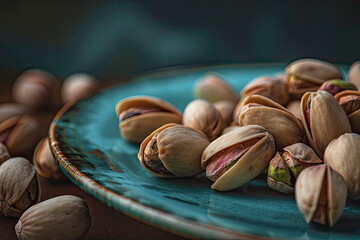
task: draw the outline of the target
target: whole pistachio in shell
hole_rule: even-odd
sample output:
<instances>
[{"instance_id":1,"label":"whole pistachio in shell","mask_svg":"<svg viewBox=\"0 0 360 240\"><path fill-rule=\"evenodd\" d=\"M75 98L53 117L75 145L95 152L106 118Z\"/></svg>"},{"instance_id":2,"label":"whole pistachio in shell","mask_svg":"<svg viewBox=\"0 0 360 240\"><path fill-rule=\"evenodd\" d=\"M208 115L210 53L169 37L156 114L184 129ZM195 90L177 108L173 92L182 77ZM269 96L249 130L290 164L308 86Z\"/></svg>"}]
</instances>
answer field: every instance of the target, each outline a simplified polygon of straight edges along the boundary
<instances>
[{"instance_id":1,"label":"whole pistachio in shell","mask_svg":"<svg viewBox=\"0 0 360 240\"><path fill-rule=\"evenodd\" d=\"M169 123L182 123L182 115L174 106L162 99L148 96L136 96L120 100L116 107L116 112L119 117L119 127L123 138L134 143L140 143L152 132L163 125Z\"/></svg>"},{"instance_id":2,"label":"whole pistachio in shell","mask_svg":"<svg viewBox=\"0 0 360 240\"><path fill-rule=\"evenodd\" d=\"M225 128L224 129L221 134L222 135L226 134L227 133L238 128L243 128L241 126L237 125L233 125L229 126Z\"/></svg>"},{"instance_id":3,"label":"whole pistachio in shell","mask_svg":"<svg viewBox=\"0 0 360 240\"><path fill-rule=\"evenodd\" d=\"M65 103L69 101L75 101L84 97L88 94L94 89L95 89L97 85L97 81L96 78L91 75L83 73L76 73L67 77L62 84L61 91L61 99L63 103Z\"/></svg>"},{"instance_id":4,"label":"whole pistachio in shell","mask_svg":"<svg viewBox=\"0 0 360 240\"><path fill-rule=\"evenodd\" d=\"M313 149L306 145L302 143L296 143L291 145L284 148L281 156L279 151L269 163L267 183L273 189L283 193L290 193L294 192L294 188L295 182L299 175L305 168L310 167L323 162L316 154Z\"/></svg>"},{"instance_id":5,"label":"whole pistachio in shell","mask_svg":"<svg viewBox=\"0 0 360 240\"><path fill-rule=\"evenodd\" d=\"M32 240L30 239L45 240L52 239L52 240L75 239L83 239L87 233L91 223L91 219L88 207L85 201L81 198L70 195L65 195L46 200L31 207L21 216L15 227L15 231L19 240Z\"/></svg>"},{"instance_id":6,"label":"whole pistachio in shell","mask_svg":"<svg viewBox=\"0 0 360 240\"><path fill-rule=\"evenodd\" d=\"M323 61L315 59L301 59L291 63L291 64L286 67L287 76L286 79L287 88L290 95L298 99L300 99L304 93L309 92L315 91L326 81L334 79L343 79L341 71L334 65L330 63Z\"/></svg>"},{"instance_id":7,"label":"whole pistachio in shell","mask_svg":"<svg viewBox=\"0 0 360 240\"><path fill-rule=\"evenodd\" d=\"M229 126L231 123L233 119L233 112L236 105L237 104L232 101L227 100L224 100L216 102L213 104L214 106L220 114L223 119L224 126Z\"/></svg>"},{"instance_id":8,"label":"whole pistachio in shell","mask_svg":"<svg viewBox=\"0 0 360 240\"><path fill-rule=\"evenodd\" d=\"M360 199L360 139L360 135L353 133L347 133L334 140L327 147L325 152L324 159L325 163L329 164L334 170L341 174L345 181L349 191L349 196L354 199Z\"/></svg>"},{"instance_id":9,"label":"whole pistachio in shell","mask_svg":"<svg viewBox=\"0 0 360 240\"><path fill-rule=\"evenodd\" d=\"M273 77L269 76L263 76L253 80L246 86L242 92L242 97L243 99L251 95L260 95L269 98L283 106L287 104L289 97L287 90L285 81L284 76Z\"/></svg>"},{"instance_id":10,"label":"whole pistachio in shell","mask_svg":"<svg viewBox=\"0 0 360 240\"><path fill-rule=\"evenodd\" d=\"M355 61L350 67L348 73L348 81L356 85L359 90L360 88L360 61Z\"/></svg>"},{"instance_id":11,"label":"whole pistachio in shell","mask_svg":"<svg viewBox=\"0 0 360 240\"><path fill-rule=\"evenodd\" d=\"M179 124L167 124L157 129L146 138L141 144L138 157L143 168L144 168L149 172L158 177L170 178L173 177L189 177L198 175L203 171L200 165L202 153L209 143L208 139L202 132Z\"/></svg>"},{"instance_id":12,"label":"whole pistachio in shell","mask_svg":"<svg viewBox=\"0 0 360 240\"><path fill-rule=\"evenodd\" d=\"M302 171L296 182L295 189L295 195L297 204L304 216L307 223L316 222L324 225L333 226L341 216L346 203L347 195L348 191L343 177L337 172L332 169L328 164L322 164L321 165L310 167Z\"/></svg>"},{"instance_id":13,"label":"whole pistachio in shell","mask_svg":"<svg viewBox=\"0 0 360 240\"><path fill-rule=\"evenodd\" d=\"M221 136L209 144L204 151L201 158L201 165L206 171L206 176L214 182L210 188L222 191L228 191L239 187L257 176L265 169L275 152L275 146L273 137L263 127L255 125L250 125L235 129Z\"/></svg>"},{"instance_id":14,"label":"whole pistachio in shell","mask_svg":"<svg viewBox=\"0 0 360 240\"><path fill-rule=\"evenodd\" d=\"M344 91L339 93L335 95L335 99L339 102L341 106L344 110L348 117L351 126L352 132L360 134L360 91L355 91L347 90L349 91Z\"/></svg>"},{"instance_id":15,"label":"whole pistachio in shell","mask_svg":"<svg viewBox=\"0 0 360 240\"><path fill-rule=\"evenodd\" d=\"M46 137L40 141L35 149L33 157L33 163L37 173L41 176L47 178L49 178L53 180L64 180L65 176L61 170L60 170L59 166L51 153L49 141Z\"/></svg>"},{"instance_id":16,"label":"whole pistachio in shell","mask_svg":"<svg viewBox=\"0 0 360 240\"><path fill-rule=\"evenodd\" d=\"M307 139L309 143L314 149L321 159L323 158L325 150L329 143L334 139L345 133L351 133L351 128L350 123L344 111L334 97L327 91L320 90L316 92L308 92L302 97L301 104L301 117L304 127Z\"/></svg>"},{"instance_id":17,"label":"whole pistachio in shell","mask_svg":"<svg viewBox=\"0 0 360 240\"><path fill-rule=\"evenodd\" d=\"M223 119L221 115L214 106L214 105L207 101L202 99L195 99L187 105L184 111L183 116L183 125L197 129L201 131L206 135L207 135L210 140L216 139L220 134L224 127Z\"/></svg>"},{"instance_id":18,"label":"whole pistachio in shell","mask_svg":"<svg viewBox=\"0 0 360 240\"><path fill-rule=\"evenodd\" d=\"M240 126L253 125L258 125L262 126L274 137L277 149L282 150L286 146L299 142L303 142L304 136L304 132L303 127L300 120L284 107L268 98L262 96L256 95L251 95L246 98L242 101L238 117L238 123Z\"/></svg>"},{"instance_id":19,"label":"whole pistachio in shell","mask_svg":"<svg viewBox=\"0 0 360 240\"><path fill-rule=\"evenodd\" d=\"M330 80L323 83L318 90L322 90L327 91L333 95L334 96L338 93L339 93L346 90L357 90L357 87L353 84L352 83L337 79L333 79L335 80Z\"/></svg>"},{"instance_id":20,"label":"whole pistachio in shell","mask_svg":"<svg viewBox=\"0 0 360 240\"><path fill-rule=\"evenodd\" d=\"M56 77L50 73L44 70L38 69L32 69L24 72L16 79L13 85L12 89L12 93L14 101L18 102L31 107L36 108L53 105L58 105L60 101L60 84Z\"/></svg>"},{"instance_id":21,"label":"whole pistachio in shell","mask_svg":"<svg viewBox=\"0 0 360 240\"><path fill-rule=\"evenodd\" d=\"M289 102L286 108L293 114L297 117L300 118L301 114L301 107L300 109L301 101L299 100L293 100Z\"/></svg>"},{"instance_id":22,"label":"whole pistachio in shell","mask_svg":"<svg viewBox=\"0 0 360 240\"><path fill-rule=\"evenodd\" d=\"M237 94L234 90L225 80L215 73L209 72L203 77L195 82L193 89L195 98L200 98L208 101L212 103L223 100L229 100L236 103L240 100Z\"/></svg>"},{"instance_id":23,"label":"whole pistachio in shell","mask_svg":"<svg viewBox=\"0 0 360 240\"><path fill-rule=\"evenodd\" d=\"M8 217L19 217L26 209L40 201L41 193L40 184L34 168L28 160L20 157L15 157L17 158L12 158L4 162L0 167L0 213Z\"/></svg>"},{"instance_id":24,"label":"whole pistachio in shell","mask_svg":"<svg viewBox=\"0 0 360 240\"><path fill-rule=\"evenodd\" d=\"M2 143L0 143L0 165L11 157L9 152L6 146Z\"/></svg>"}]
</instances>

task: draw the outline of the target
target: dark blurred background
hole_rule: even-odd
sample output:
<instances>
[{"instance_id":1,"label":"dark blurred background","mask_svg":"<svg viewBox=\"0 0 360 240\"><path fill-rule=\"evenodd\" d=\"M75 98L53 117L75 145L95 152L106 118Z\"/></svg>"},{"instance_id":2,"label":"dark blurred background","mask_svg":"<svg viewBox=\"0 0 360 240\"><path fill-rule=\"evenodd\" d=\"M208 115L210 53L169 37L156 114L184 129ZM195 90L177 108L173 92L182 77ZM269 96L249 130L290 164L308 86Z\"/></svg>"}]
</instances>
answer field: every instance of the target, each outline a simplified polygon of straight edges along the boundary
<instances>
[{"instance_id":1,"label":"dark blurred background","mask_svg":"<svg viewBox=\"0 0 360 240\"><path fill-rule=\"evenodd\" d=\"M110 79L146 70L177 65L252 62L285 62L304 57L312 57L338 63L351 63L360 57L360 1L339 1L335 2L323 1L205 1L201 0L183 1L153 0L149 1L9 1L0 5L0 69L17 73L31 67L45 68L60 76L66 76L75 72L89 72L102 79Z\"/></svg>"}]
</instances>

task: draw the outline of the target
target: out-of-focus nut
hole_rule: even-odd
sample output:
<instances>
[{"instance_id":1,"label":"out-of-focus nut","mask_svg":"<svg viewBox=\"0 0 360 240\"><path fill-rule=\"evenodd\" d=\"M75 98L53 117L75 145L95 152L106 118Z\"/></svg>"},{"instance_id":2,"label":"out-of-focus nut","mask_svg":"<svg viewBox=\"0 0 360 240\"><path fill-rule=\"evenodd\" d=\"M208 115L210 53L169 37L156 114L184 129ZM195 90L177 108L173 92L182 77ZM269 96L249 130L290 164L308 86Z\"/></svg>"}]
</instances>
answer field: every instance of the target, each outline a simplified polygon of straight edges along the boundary
<instances>
[{"instance_id":1,"label":"out-of-focus nut","mask_svg":"<svg viewBox=\"0 0 360 240\"><path fill-rule=\"evenodd\" d=\"M360 88L360 61L355 61L350 67L348 73L348 78L349 82L350 82L356 85L359 90Z\"/></svg>"},{"instance_id":2,"label":"out-of-focus nut","mask_svg":"<svg viewBox=\"0 0 360 240\"><path fill-rule=\"evenodd\" d=\"M41 193L40 184L38 179L34 168L28 160L20 157L15 157L17 158L12 158L4 162L0 167L0 213L1 213L8 217L19 217L26 209L40 201Z\"/></svg>"},{"instance_id":3,"label":"out-of-focus nut","mask_svg":"<svg viewBox=\"0 0 360 240\"><path fill-rule=\"evenodd\" d=\"M97 87L97 82L96 78L88 74L82 73L76 73L67 77L64 81L61 88L61 97L62 103L65 103L69 101L75 101L80 99L84 97Z\"/></svg>"},{"instance_id":4,"label":"out-of-focus nut","mask_svg":"<svg viewBox=\"0 0 360 240\"><path fill-rule=\"evenodd\" d=\"M20 218L15 227L15 231L19 240L29 240L33 239L42 240L46 240L51 239L55 240L72 239L83 239L88 231L91 223L91 219L88 207L85 201L81 198L70 195L66 195L49 199L33 206L26 211Z\"/></svg>"},{"instance_id":5,"label":"out-of-focus nut","mask_svg":"<svg viewBox=\"0 0 360 240\"><path fill-rule=\"evenodd\" d=\"M14 101L18 102L25 105L35 108L54 105L58 105L60 101L60 84L57 79L53 75L46 71L38 69L33 69L23 72L16 80L12 88L12 93Z\"/></svg>"},{"instance_id":6,"label":"out-of-focus nut","mask_svg":"<svg viewBox=\"0 0 360 240\"><path fill-rule=\"evenodd\" d=\"M34 152L33 161L33 163L37 173L43 177L52 179L53 180L64 180L65 176L59 167L51 152L49 142L47 138L43 138L38 144Z\"/></svg>"},{"instance_id":7,"label":"out-of-focus nut","mask_svg":"<svg viewBox=\"0 0 360 240\"><path fill-rule=\"evenodd\" d=\"M224 125L224 126L228 126L231 124L233 115L233 112L236 105L237 104L232 101L227 100L224 100L216 102L213 105L218 111L223 119Z\"/></svg>"},{"instance_id":8,"label":"out-of-focus nut","mask_svg":"<svg viewBox=\"0 0 360 240\"><path fill-rule=\"evenodd\" d=\"M2 143L0 143L0 165L11 157L9 152L6 146Z\"/></svg>"},{"instance_id":9,"label":"out-of-focus nut","mask_svg":"<svg viewBox=\"0 0 360 240\"><path fill-rule=\"evenodd\" d=\"M353 84L349 82L346 82L342 80L334 79L335 80L330 80L323 83L318 90L322 90L327 91L333 95L334 96L338 93L348 90L357 90L357 87Z\"/></svg>"},{"instance_id":10,"label":"out-of-focus nut","mask_svg":"<svg viewBox=\"0 0 360 240\"><path fill-rule=\"evenodd\" d=\"M287 106L287 109L293 114L299 118L300 118L301 114L301 107L300 109L301 101L299 100L294 100L290 102L289 102Z\"/></svg>"},{"instance_id":11,"label":"out-of-focus nut","mask_svg":"<svg viewBox=\"0 0 360 240\"><path fill-rule=\"evenodd\" d=\"M25 106L21 104L13 103L3 103L5 104L0 104L0 123L7 119L12 117L17 116L23 115L29 113L29 109Z\"/></svg>"}]
</instances>

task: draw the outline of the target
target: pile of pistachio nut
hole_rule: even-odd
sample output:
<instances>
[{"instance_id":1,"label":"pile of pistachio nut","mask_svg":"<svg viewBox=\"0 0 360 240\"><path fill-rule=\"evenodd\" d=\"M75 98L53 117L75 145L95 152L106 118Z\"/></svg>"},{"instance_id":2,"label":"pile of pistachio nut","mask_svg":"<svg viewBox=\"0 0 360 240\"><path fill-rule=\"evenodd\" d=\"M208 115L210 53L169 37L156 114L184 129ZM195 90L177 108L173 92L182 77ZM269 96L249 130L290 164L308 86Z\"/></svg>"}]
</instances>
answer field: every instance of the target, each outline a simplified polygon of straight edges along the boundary
<instances>
[{"instance_id":1,"label":"pile of pistachio nut","mask_svg":"<svg viewBox=\"0 0 360 240\"><path fill-rule=\"evenodd\" d=\"M87 233L91 223L91 217L87 203L81 198L70 195L59 196L41 202L42 192L46 191L42 186L40 176L48 179L59 184L63 183L66 178L60 169L51 152L48 139L46 137L49 122L41 121L41 116L51 116L63 104L76 101L90 92L97 84L97 80L92 76L85 74L74 74L66 78L61 84L57 77L47 71L39 69L30 69L20 74L15 80L12 86L12 102L0 104L0 216L19 218L15 230L18 239L82 239ZM33 155L33 161L26 159Z\"/></svg>"},{"instance_id":2,"label":"pile of pistachio nut","mask_svg":"<svg viewBox=\"0 0 360 240\"><path fill-rule=\"evenodd\" d=\"M353 63L348 73L348 81L345 81L342 72L335 65L316 59L300 59L286 66L286 74L279 76L262 76L251 81L243 90L241 100L237 93L221 77L214 73L209 73L194 83L194 100L189 103L182 114L172 105L164 100L153 97L136 96L119 101L115 109L120 121L119 127L123 138L129 141L141 144L138 156L142 167L155 176L167 178L196 176L205 171L208 178L214 182L210 188L220 191L234 190L262 173L267 173L267 181L270 188L283 193L295 193L296 201L307 222L315 222L331 226L340 218L348 196L354 199L360 199L360 91L360 62Z\"/></svg>"}]
</instances>

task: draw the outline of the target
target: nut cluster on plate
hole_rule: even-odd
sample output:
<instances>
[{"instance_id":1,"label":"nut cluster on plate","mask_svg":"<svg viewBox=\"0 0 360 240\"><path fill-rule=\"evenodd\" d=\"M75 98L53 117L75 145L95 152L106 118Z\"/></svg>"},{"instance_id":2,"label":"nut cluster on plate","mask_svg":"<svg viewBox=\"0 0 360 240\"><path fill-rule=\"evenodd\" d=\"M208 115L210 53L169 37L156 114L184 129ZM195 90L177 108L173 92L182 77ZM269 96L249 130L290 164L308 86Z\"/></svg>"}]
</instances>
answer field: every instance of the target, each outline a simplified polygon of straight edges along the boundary
<instances>
[{"instance_id":1,"label":"nut cluster on plate","mask_svg":"<svg viewBox=\"0 0 360 240\"><path fill-rule=\"evenodd\" d=\"M155 176L160 177L187 177L196 176L205 172L206 177L213 181L211 188L220 191L229 191L242 186L262 173L266 172L269 187L281 193L295 193L296 201L307 222L316 222L332 227L340 217L348 196L354 199L360 199L360 134L360 93L357 89L360 85L360 62L353 63L348 73L348 82L344 80L343 72L333 64L315 59L301 59L288 64L285 75L271 76L260 76L249 83L241 92L241 99L234 89L222 78L215 73L211 72L195 82L193 91L195 99L188 104L182 114L172 105L165 100L146 96L136 96L118 101L116 112L120 122L119 127L123 138L134 143L141 143L138 157L142 167Z\"/></svg>"},{"instance_id":2,"label":"nut cluster on plate","mask_svg":"<svg viewBox=\"0 0 360 240\"><path fill-rule=\"evenodd\" d=\"M62 196L40 202L42 189L40 182L40 176L59 183L63 182L65 176L60 169L51 152L48 139L46 138L49 122L58 109L63 104L79 100L92 91L97 85L97 80L92 76L85 74L74 74L65 79L61 85L57 77L47 71L39 69L30 69L20 74L14 82L12 89L12 98L14 102L0 104L0 216L20 218L15 228L18 239L80 239L85 236L90 226L91 218L87 204L83 199L73 196ZM27 160L33 156L33 162Z\"/></svg>"}]
</instances>

